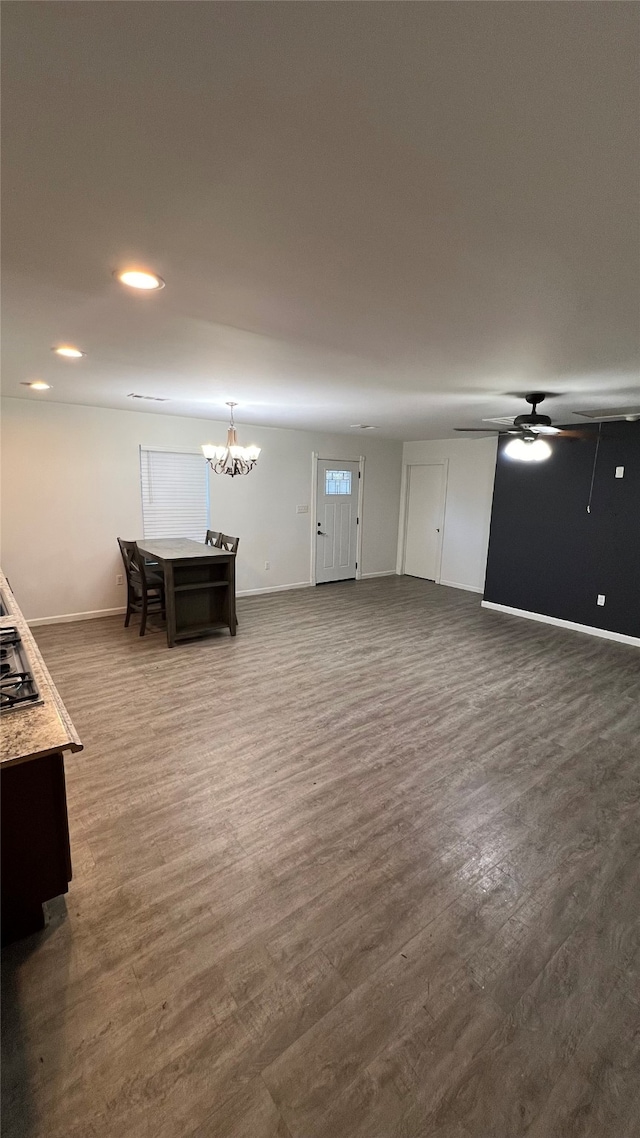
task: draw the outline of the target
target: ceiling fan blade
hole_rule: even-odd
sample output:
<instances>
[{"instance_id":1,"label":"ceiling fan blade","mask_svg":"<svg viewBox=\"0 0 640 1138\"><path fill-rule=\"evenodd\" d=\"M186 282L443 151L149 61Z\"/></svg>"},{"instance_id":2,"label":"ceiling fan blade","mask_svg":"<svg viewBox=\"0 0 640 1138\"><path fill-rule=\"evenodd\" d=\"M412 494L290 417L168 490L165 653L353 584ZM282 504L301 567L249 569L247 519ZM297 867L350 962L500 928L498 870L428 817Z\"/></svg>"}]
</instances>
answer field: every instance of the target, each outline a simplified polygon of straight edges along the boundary
<instances>
[{"instance_id":1,"label":"ceiling fan blade","mask_svg":"<svg viewBox=\"0 0 640 1138\"><path fill-rule=\"evenodd\" d=\"M570 429L568 430L559 430L557 433L557 437L589 438L595 438L595 432L583 430L574 430Z\"/></svg>"},{"instance_id":2,"label":"ceiling fan blade","mask_svg":"<svg viewBox=\"0 0 640 1138\"><path fill-rule=\"evenodd\" d=\"M499 434L503 432L494 428L455 428L453 429L459 432L472 433L478 433L489 434L494 433Z\"/></svg>"}]
</instances>

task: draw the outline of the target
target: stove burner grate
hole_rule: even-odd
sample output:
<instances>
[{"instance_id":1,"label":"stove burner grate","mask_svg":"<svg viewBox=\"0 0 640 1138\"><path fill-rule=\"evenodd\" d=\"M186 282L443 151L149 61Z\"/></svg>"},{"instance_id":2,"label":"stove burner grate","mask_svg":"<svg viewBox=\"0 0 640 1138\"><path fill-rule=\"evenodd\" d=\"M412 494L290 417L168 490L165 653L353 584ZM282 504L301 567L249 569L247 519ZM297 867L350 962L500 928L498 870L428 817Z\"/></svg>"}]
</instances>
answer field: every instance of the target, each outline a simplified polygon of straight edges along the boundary
<instances>
[{"instance_id":1,"label":"stove burner grate","mask_svg":"<svg viewBox=\"0 0 640 1138\"><path fill-rule=\"evenodd\" d=\"M17 628L11 626L0 629L0 710L3 711L40 702L38 687L29 668L29 662Z\"/></svg>"},{"instance_id":2,"label":"stove burner grate","mask_svg":"<svg viewBox=\"0 0 640 1138\"><path fill-rule=\"evenodd\" d=\"M0 678L0 709L8 709L26 703L38 701L39 694L32 677L30 673L11 673Z\"/></svg>"}]
</instances>

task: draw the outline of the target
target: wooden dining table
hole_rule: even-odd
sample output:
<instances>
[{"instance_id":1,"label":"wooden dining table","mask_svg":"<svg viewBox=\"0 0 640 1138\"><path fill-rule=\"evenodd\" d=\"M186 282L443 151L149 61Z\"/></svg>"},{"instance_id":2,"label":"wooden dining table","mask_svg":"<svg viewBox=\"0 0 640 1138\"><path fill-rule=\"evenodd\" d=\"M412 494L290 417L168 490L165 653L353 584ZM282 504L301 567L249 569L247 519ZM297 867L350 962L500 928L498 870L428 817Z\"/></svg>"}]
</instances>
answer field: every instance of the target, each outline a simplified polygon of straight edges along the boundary
<instances>
[{"instance_id":1,"label":"wooden dining table","mask_svg":"<svg viewBox=\"0 0 640 1138\"><path fill-rule=\"evenodd\" d=\"M176 642L227 628L232 636L236 636L235 585L235 553L186 538L144 539L137 540L138 551L149 561L157 563L157 569L164 577L167 643L172 648Z\"/></svg>"}]
</instances>

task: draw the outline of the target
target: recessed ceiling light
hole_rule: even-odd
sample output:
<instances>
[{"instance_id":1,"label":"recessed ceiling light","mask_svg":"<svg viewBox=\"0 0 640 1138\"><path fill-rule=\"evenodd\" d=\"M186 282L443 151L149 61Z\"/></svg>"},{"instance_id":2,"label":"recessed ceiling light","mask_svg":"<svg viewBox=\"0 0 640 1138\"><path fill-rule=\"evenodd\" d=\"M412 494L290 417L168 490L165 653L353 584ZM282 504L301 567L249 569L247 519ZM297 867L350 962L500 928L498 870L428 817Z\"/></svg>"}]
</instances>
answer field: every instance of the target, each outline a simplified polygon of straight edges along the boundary
<instances>
[{"instance_id":1,"label":"recessed ceiling light","mask_svg":"<svg viewBox=\"0 0 640 1138\"><path fill-rule=\"evenodd\" d=\"M164 280L157 275L141 269L128 269L121 271L117 271L113 274L119 281L129 287L141 290L150 291L158 290L164 288L165 284Z\"/></svg>"},{"instance_id":2,"label":"recessed ceiling light","mask_svg":"<svg viewBox=\"0 0 640 1138\"><path fill-rule=\"evenodd\" d=\"M35 381L23 381L21 385L26 386L34 390L42 391L50 389L51 385L42 380L37 380Z\"/></svg>"},{"instance_id":3,"label":"recessed ceiling light","mask_svg":"<svg viewBox=\"0 0 640 1138\"><path fill-rule=\"evenodd\" d=\"M76 359L84 357L87 354L74 346L70 345L61 345L52 347L53 352L63 357L67 358Z\"/></svg>"}]
</instances>

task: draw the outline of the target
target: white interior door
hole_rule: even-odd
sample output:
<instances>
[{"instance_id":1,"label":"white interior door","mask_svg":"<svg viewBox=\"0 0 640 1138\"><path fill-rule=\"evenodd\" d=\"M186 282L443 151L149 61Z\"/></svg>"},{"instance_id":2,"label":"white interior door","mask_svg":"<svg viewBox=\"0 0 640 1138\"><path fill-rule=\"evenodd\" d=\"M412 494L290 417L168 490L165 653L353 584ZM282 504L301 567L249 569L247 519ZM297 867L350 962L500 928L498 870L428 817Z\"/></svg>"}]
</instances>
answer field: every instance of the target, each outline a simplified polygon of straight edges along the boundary
<instances>
[{"instance_id":1,"label":"white interior door","mask_svg":"<svg viewBox=\"0 0 640 1138\"><path fill-rule=\"evenodd\" d=\"M356 578L358 484L359 462L349 460L327 460L319 459L317 464L316 519L316 583L323 583Z\"/></svg>"},{"instance_id":2,"label":"white interior door","mask_svg":"<svg viewBox=\"0 0 640 1138\"><path fill-rule=\"evenodd\" d=\"M404 570L405 574L436 581L439 576L439 567L445 482L445 469L443 464L415 465L407 467L408 493Z\"/></svg>"}]
</instances>

